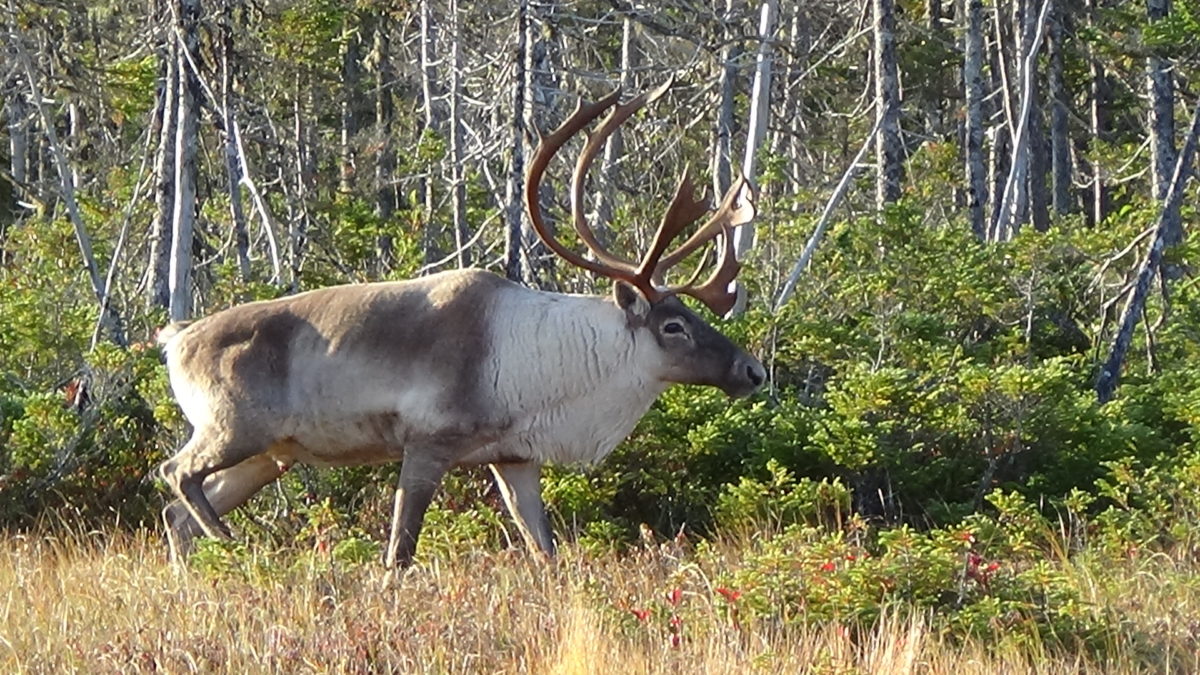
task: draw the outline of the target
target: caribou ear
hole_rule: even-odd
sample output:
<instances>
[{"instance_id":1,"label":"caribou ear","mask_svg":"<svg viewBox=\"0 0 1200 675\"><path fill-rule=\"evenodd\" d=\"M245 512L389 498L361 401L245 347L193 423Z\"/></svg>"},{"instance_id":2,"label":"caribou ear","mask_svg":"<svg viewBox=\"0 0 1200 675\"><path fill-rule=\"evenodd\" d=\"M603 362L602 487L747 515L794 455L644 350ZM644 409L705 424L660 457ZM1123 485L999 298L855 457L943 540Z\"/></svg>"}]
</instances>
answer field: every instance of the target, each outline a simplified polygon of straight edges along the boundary
<instances>
[{"instance_id":1,"label":"caribou ear","mask_svg":"<svg viewBox=\"0 0 1200 675\"><path fill-rule=\"evenodd\" d=\"M623 280L615 280L613 290L614 299L618 307L625 311L628 320L631 325L644 325L650 310L650 303L641 291L631 284Z\"/></svg>"}]
</instances>

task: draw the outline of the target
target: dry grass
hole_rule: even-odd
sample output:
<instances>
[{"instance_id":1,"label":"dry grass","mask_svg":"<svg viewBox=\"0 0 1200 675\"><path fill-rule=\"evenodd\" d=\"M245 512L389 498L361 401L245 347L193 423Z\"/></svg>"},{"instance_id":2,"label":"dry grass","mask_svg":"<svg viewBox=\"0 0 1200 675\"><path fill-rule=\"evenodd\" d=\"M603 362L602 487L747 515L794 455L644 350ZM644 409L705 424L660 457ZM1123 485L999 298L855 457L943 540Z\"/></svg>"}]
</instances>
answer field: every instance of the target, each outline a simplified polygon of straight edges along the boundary
<instances>
[{"instance_id":1,"label":"dry grass","mask_svg":"<svg viewBox=\"0 0 1200 675\"><path fill-rule=\"evenodd\" d=\"M7 536L0 547L0 673L78 672L293 672L748 673L1034 673L1135 672L1133 661L1099 664L1077 654L1049 653L1038 647L954 642L936 633L922 616L888 616L858 631L832 624L809 627L746 623L734 626L699 566L640 555L587 560L568 550L557 564L548 567L514 554L480 554L429 563L411 570L395 589L380 590L382 571L376 564L341 570L295 569L258 578L235 575L219 578L171 569L154 534L95 534L66 536ZM1128 615L1133 631L1195 631L1200 603L1196 569L1165 561L1147 562L1158 567L1102 572L1074 569L1096 603ZM681 641L673 645L664 590L678 584L687 589L679 605ZM656 603L659 613L640 622L629 609ZM1160 664L1177 663L1192 655L1165 655ZM1133 653L1133 638L1114 653Z\"/></svg>"}]
</instances>

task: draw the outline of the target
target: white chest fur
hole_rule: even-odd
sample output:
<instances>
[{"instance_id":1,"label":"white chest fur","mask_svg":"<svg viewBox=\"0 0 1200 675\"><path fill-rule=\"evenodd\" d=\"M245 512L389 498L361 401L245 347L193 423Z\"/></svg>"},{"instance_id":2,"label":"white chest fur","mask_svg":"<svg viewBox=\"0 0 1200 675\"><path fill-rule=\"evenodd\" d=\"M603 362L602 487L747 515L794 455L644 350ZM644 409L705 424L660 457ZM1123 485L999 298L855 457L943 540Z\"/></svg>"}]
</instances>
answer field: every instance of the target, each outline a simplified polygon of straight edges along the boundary
<instances>
[{"instance_id":1,"label":"white chest fur","mask_svg":"<svg viewBox=\"0 0 1200 675\"><path fill-rule=\"evenodd\" d=\"M603 459L629 434L666 386L656 371L658 345L647 335L640 335L628 326L623 312L605 299L588 296L564 296L519 291L523 297L500 297L493 308L493 356L485 370L497 401L506 409L511 425L504 438L472 454L466 462L485 462L492 458L523 458L555 463L592 463Z\"/></svg>"}]
</instances>

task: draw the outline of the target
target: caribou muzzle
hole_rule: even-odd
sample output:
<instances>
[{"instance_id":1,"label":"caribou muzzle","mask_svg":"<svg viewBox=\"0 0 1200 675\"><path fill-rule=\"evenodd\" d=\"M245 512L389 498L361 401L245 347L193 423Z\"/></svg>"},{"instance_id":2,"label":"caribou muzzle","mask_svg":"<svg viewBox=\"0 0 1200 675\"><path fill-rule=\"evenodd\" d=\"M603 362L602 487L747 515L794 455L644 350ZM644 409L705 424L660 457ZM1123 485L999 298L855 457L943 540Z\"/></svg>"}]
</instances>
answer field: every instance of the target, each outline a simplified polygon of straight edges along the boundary
<instances>
[{"instance_id":1,"label":"caribou muzzle","mask_svg":"<svg viewBox=\"0 0 1200 675\"><path fill-rule=\"evenodd\" d=\"M741 352L734 360L726 382L719 387L729 396L738 398L748 396L759 390L767 379L765 369L759 360L747 353Z\"/></svg>"}]
</instances>

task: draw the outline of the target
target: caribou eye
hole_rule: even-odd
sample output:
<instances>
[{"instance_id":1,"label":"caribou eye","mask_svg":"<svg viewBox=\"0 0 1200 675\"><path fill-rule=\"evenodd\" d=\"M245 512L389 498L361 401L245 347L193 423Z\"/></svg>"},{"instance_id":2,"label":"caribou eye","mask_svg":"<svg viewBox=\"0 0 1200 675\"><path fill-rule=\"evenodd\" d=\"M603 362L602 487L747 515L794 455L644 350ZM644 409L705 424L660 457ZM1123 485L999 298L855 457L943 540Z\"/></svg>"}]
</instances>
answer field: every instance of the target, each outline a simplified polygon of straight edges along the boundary
<instances>
[{"instance_id":1,"label":"caribou eye","mask_svg":"<svg viewBox=\"0 0 1200 675\"><path fill-rule=\"evenodd\" d=\"M683 324L676 320L672 320L665 323L662 328L662 331L667 334L681 334L685 332Z\"/></svg>"}]
</instances>

